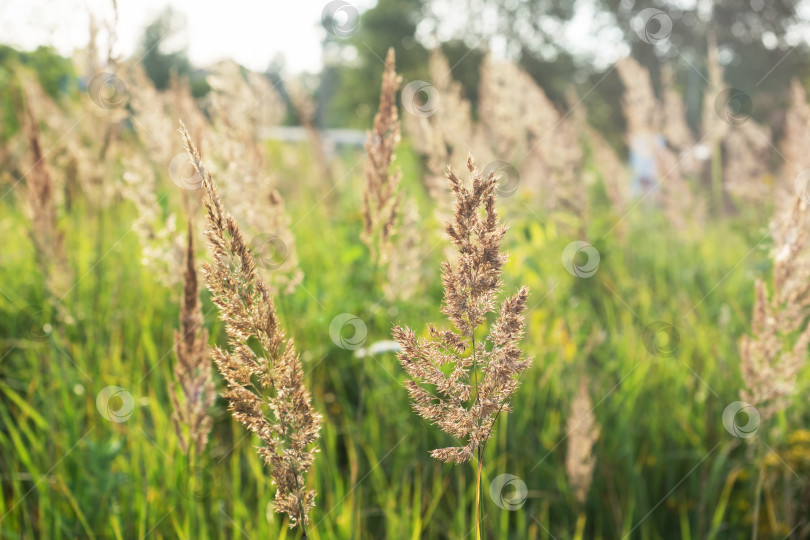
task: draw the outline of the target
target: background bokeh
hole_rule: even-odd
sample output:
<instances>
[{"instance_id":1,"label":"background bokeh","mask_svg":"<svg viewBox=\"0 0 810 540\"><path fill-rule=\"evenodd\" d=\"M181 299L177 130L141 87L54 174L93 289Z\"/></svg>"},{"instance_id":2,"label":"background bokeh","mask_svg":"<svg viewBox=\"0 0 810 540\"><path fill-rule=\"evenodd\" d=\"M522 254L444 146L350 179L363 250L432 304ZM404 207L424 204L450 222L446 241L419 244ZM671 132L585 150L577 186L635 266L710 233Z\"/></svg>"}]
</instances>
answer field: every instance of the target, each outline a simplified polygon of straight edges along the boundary
<instances>
[{"instance_id":1,"label":"background bokeh","mask_svg":"<svg viewBox=\"0 0 810 540\"><path fill-rule=\"evenodd\" d=\"M467 179L466 155L475 155L480 169L501 175L499 211L507 225L504 293L530 287L523 352L533 360L486 450L483 504L487 538L810 538L810 442L806 348L810 242L807 238L810 118L805 89L810 81L810 1L416 0L192 3L5 0L0 12L0 131L0 538L300 538L273 506L274 485L255 449L259 441L232 419L221 397L210 411L214 426L205 450L192 458L183 453L171 419L176 335L180 316L187 226L192 226L198 264L207 261L199 178L190 171L177 126L187 123L276 298L281 321L300 352L307 386L324 421L316 460L306 481L318 493L308 539L474 539L475 464L441 465L428 452L455 442L413 413L390 332L396 323L426 335L426 323L444 324L440 264L450 250L442 225L450 211L442 172L448 165ZM402 197L390 259L382 266L362 240L368 140L380 99L385 54L393 47L402 81L396 100L403 131L395 153ZM225 345L226 336L208 292L201 286L202 311L211 344ZM579 478L568 456L581 455ZM756 297L758 279L768 296Z\"/></svg>"}]
</instances>

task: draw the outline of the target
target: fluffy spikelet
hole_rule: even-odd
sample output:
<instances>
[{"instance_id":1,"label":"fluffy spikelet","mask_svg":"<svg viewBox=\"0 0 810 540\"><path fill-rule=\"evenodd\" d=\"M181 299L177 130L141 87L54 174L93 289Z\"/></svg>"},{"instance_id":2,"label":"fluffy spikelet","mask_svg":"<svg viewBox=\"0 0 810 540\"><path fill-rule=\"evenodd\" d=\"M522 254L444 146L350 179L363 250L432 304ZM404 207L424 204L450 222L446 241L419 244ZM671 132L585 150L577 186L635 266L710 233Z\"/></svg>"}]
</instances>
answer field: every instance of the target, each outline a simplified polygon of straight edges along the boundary
<instances>
[{"instance_id":1,"label":"fluffy spikelet","mask_svg":"<svg viewBox=\"0 0 810 540\"><path fill-rule=\"evenodd\" d=\"M465 97L463 86L452 78L450 64L439 47L430 52L429 65L430 80L440 100L432 105L437 106L433 114L416 116L410 113L404 116L405 126L418 153L425 156L428 173L423 179L427 191L436 204L436 216L441 221L445 221L450 215L452 203L447 194L443 180L445 164L463 160L476 139L471 112L471 105Z\"/></svg>"},{"instance_id":2,"label":"fluffy spikelet","mask_svg":"<svg viewBox=\"0 0 810 540\"><path fill-rule=\"evenodd\" d=\"M591 483L596 460L592 450L600 432L600 427L595 418L592 404L588 389L588 379L583 375L580 379L577 393L572 403L570 414L567 421L568 448L566 458L566 470L569 482L580 505L584 503Z\"/></svg>"},{"instance_id":3,"label":"fluffy spikelet","mask_svg":"<svg viewBox=\"0 0 810 540\"><path fill-rule=\"evenodd\" d=\"M806 92L799 81L794 79L791 84L790 95L790 107L785 117L785 127L782 148L782 152L785 158L782 173L782 184L781 191L791 195L795 192L794 183L799 175L810 168L810 157L807 152L810 147L810 107L807 102ZM806 194L809 186L803 186Z\"/></svg>"},{"instance_id":4,"label":"fluffy spikelet","mask_svg":"<svg viewBox=\"0 0 810 540\"><path fill-rule=\"evenodd\" d=\"M759 279L755 286L756 296L752 319L752 333L741 340L742 372L744 387L740 398L758 408L763 422L789 405L795 392L798 373L806 361L808 345L810 345L810 323L806 320L810 309L810 221L806 202L795 196L792 206L784 210L771 225L774 244L773 293L770 298L765 284Z\"/></svg>"},{"instance_id":5,"label":"fluffy spikelet","mask_svg":"<svg viewBox=\"0 0 810 540\"><path fill-rule=\"evenodd\" d=\"M315 118L317 107L312 97L300 79L293 79L286 85L291 104L306 132L312 154L323 180L331 181L332 173L326 153L322 136L316 124Z\"/></svg>"},{"instance_id":6,"label":"fluffy spikelet","mask_svg":"<svg viewBox=\"0 0 810 540\"><path fill-rule=\"evenodd\" d=\"M486 340L477 339L476 330L486 323L487 314L495 311L495 298L502 290L501 270L507 256L500 252L500 243L507 229L499 224L495 206L495 189L497 181L493 173L484 178L469 156L468 166L473 182L472 189L467 189L451 170L447 175L456 202L453 220L446 224L446 230L458 253L458 260L452 264L448 261L443 264L442 279L445 291L442 312L452 323L456 330L442 330L428 325L429 339L418 339L412 330L396 326L392 333L402 348L399 361L411 379L405 384L417 413L455 438L468 440L465 445L434 450L430 454L440 461L458 463L468 461L478 449L486 444L499 413L508 410L508 400L519 384L518 377L531 362L522 359L519 344L523 334L523 315L529 291L523 286L516 295L505 300Z\"/></svg>"},{"instance_id":7,"label":"fluffy spikelet","mask_svg":"<svg viewBox=\"0 0 810 540\"><path fill-rule=\"evenodd\" d=\"M209 411L215 401L215 392L208 354L208 331L202 327L203 322L195 263L192 224L189 220L186 254L186 265L184 273L184 285L179 330L175 331L175 352L178 359L173 369L176 381L170 381L170 395L173 406L172 420L183 452L189 455L193 449L196 454L200 454L206 446L212 422Z\"/></svg>"},{"instance_id":8,"label":"fluffy spikelet","mask_svg":"<svg viewBox=\"0 0 810 540\"><path fill-rule=\"evenodd\" d=\"M289 515L291 528L308 524L308 513L315 504L315 492L305 487L306 474L318 449L313 445L319 437L321 418L312 408L310 395L304 385L302 367L292 339L287 338L282 328L267 284L257 275L253 256L246 245L238 224L224 209L213 181L187 131L181 127L190 158L202 179L209 225L205 233L213 256L213 264L203 264L203 272L227 332L230 351L215 346L210 353L228 386L224 394L235 419L260 438L265 445L257 450L269 467L276 486L275 511ZM261 349L263 355L257 355L252 346L254 341Z\"/></svg>"},{"instance_id":9,"label":"fluffy spikelet","mask_svg":"<svg viewBox=\"0 0 810 540\"><path fill-rule=\"evenodd\" d=\"M48 291L52 295L59 297L66 293L69 287L70 274L63 243L63 234L58 228L56 206L52 179L42 148L38 122L33 110L31 93L27 88L24 94L25 110L24 124L31 154L31 165L26 176L27 191L25 197L27 205L27 212L31 225L30 234L35 250L37 261L43 274Z\"/></svg>"},{"instance_id":10,"label":"fluffy spikelet","mask_svg":"<svg viewBox=\"0 0 810 540\"><path fill-rule=\"evenodd\" d=\"M673 226L680 231L701 223L705 220L705 209L702 201L695 197L684 177L684 161L680 160L672 148L660 144L656 136L664 131L662 109L667 109L656 98L648 71L633 58L627 57L617 61L616 68L624 87L623 111L627 122L628 145L637 151L656 156L656 178L660 189L659 198L665 214Z\"/></svg>"},{"instance_id":11,"label":"fluffy spikelet","mask_svg":"<svg viewBox=\"0 0 810 540\"><path fill-rule=\"evenodd\" d=\"M374 119L373 129L369 134L365 144L366 156L365 172L366 186L363 202L364 228L360 239L368 246L373 258L378 265L387 263L391 249L391 240L398 215L401 197L398 193L401 171L390 171L395 158L395 151L400 139L400 124L397 111L396 96L401 80L395 71L395 56L394 49L390 48L387 55L383 77L379 109Z\"/></svg>"}]
</instances>

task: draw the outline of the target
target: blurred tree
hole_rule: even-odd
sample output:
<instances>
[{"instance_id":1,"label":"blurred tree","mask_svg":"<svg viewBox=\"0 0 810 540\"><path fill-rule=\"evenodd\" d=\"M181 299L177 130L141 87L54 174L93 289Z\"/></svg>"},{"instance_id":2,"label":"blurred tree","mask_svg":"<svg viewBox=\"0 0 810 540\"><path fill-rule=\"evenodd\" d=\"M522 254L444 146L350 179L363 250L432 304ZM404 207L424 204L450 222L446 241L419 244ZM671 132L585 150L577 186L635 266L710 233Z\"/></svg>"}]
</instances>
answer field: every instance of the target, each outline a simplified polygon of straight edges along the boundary
<instances>
[{"instance_id":1,"label":"blurred tree","mask_svg":"<svg viewBox=\"0 0 810 540\"><path fill-rule=\"evenodd\" d=\"M396 69L403 77L403 85L410 80L427 77L427 51L416 39L417 26L424 12L424 0L379 0L376 6L363 13L356 30L345 38L328 31L323 43L324 53L324 70L322 74L320 104L328 104L329 118L324 120L329 124L365 128L369 128L379 98L381 77L384 67L384 58L389 47L394 47L396 52ZM324 20L324 27L331 28L332 21Z\"/></svg>"},{"instance_id":2,"label":"blurred tree","mask_svg":"<svg viewBox=\"0 0 810 540\"><path fill-rule=\"evenodd\" d=\"M140 52L141 61L147 74L158 89L166 89L169 84L171 73L173 72L180 76L188 75L191 68L185 49L181 47L174 50L168 48L177 40L185 24L185 19L178 13L170 8L165 8L145 29L141 39Z\"/></svg>"},{"instance_id":3,"label":"blurred tree","mask_svg":"<svg viewBox=\"0 0 810 540\"><path fill-rule=\"evenodd\" d=\"M76 76L71 60L61 56L53 49L49 47L40 47L31 52L19 51L9 46L0 44L0 88L4 88L0 95L0 140L5 140L19 130L20 124L18 116L21 106L17 71L20 66L28 69L34 73L45 92L57 101L63 98L75 95L77 89Z\"/></svg>"},{"instance_id":4,"label":"blurred tree","mask_svg":"<svg viewBox=\"0 0 810 540\"><path fill-rule=\"evenodd\" d=\"M654 85L659 88L661 62L670 62L677 67L678 80L684 88L690 125L699 126L702 93L707 87L706 68L707 34L713 31L717 40L720 61L724 68L725 83L748 94L754 104L752 115L760 121L772 122L774 110L781 109L792 77L807 78L810 57L807 44L803 37L798 12L799 0L720 0L686 3L673 0L595 0L602 4L602 9L611 12L631 49L631 55L650 70ZM650 9L660 11L660 16L650 17L654 13ZM655 37L645 41L646 32ZM723 89L707 89L712 92L719 92ZM659 44L656 36L664 37Z\"/></svg>"}]
</instances>

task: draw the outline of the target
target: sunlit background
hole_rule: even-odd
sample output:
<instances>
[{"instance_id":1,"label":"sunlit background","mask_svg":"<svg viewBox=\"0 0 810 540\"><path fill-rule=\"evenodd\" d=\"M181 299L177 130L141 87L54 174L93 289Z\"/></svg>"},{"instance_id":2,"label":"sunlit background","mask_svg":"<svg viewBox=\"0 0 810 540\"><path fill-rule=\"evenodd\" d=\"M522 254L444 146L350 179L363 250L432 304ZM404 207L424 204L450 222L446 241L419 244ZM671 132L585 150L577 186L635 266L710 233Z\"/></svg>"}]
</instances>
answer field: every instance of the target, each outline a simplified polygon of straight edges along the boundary
<instances>
[{"instance_id":1,"label":"sunlit background","mask_svg":"<svg viewBox=\"0 0 810 540\"><path fill-rule=\"evenodd\" d=\"M810 104L810 0L274 0L0 0L0 538L106 538L453 539L810 539L810 368ZM444 227L455 211L445 175L449 166L465 185L491 177L498 213L508 227L500 250L508 256L493 313L447 352L444 365L417 370L425 358L396 355L408 346L399 324L428 340L428 324L448 328L447 296L472 294L442 281L442 262L459 260ZM252 435L228 406L226 369L216 369L210 344L228 351L244 336L243 356L274 357L263 347L283 329L301 355L291 375L271 362L258 409L276 429ZM186 150L179 123L184 122L242 235L246 247L235 256L210 249L204 201L213 197ZM285 450L296 444L266 402L305 395L323 419L318 439L268 465L257 451L276 435ZM498 407L493 430L461 464L441 463L430 451L468 443L457 428L487 421L476 396L494 358L531 361L487 388ZM219 310L215 296L235 283L248 284L228 298L230 307L265 289L274 300L280 324L254 323L226 328L240 312ZM497 355L491 332L501 302L524 286L529 288L525 311L507 326L522 354ZM441 376L461 379L445 386L453 407L421 410L425 417L448 414L440 427L417 415L406 385L413 380L440 395ZM315 429L304 405L294 410L296 429ZM255 285L242 257L247 250L267 289ZM306 530L288 527L307 512ZM269 298L251 297L265 315ZM301 455L317 448L312 465ZM297 474L273 477L287 466Z\"/></svg>"}]
</instances>

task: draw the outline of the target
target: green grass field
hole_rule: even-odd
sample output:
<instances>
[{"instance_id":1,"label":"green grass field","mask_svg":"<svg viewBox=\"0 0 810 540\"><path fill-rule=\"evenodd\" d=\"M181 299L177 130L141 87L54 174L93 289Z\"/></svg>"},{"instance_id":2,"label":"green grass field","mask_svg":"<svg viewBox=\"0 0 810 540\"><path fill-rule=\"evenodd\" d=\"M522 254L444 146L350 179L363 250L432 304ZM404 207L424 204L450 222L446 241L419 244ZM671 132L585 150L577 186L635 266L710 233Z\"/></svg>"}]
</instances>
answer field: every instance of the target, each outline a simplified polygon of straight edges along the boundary
<instances>
[{"instance_id":1,"label":"green grass field","mask_svg":"<svg viewBox=\"0 0 810 540\"><path fill-rule=\"evenodd\" d=\"M809 497L810 433L805 430L810 410L804 397L745 441L723 427L723 410L740 397L739 339L749 331L755 278L770 278L766 207L710 221L703 230L678 232L650 204L642 203L621 215L610 209L598 185L592 188L592 213L583 237L564 232L580 228L578 216L546 216L535 198L519 194L502 201L501 215L511 227L504 244L511 254L503 274L507 293L524 283L531 289L524 351L535 358L512 402L513 413L500 417L485 459L484 491L499 474L510 473L525 482L529 493L519 508L507 511L494 497L483 497L487 539L640 538L750 538L757 490L761 490L760 538L782 538L789 532L779 518L783 500ZM5 538L300 538L272 508L273 486L253 446L259 443L231 418L221 397L214 411L214 427L206 452L190 461L181 453L172 425L167 384L173 373L173 331L177 327L180 290L163 288L140 262L140 244L131 227L136 215L131 204L115 199L103 210L81 199L61 218L74 285L58 303L47 296L29 237L19 184L0 203L0 480L0 534ZM309 171L273 166L290 215L305 281L294 293L276 298L281 317L301 353L315 408L325 416L319 452L308 482L319 493L308 536L313 539L474 539L475 463L451 467L429 458L428 451L453 441L411 412L404 374L392 352L361 358L332 342L329 323L342 312L357 315L367 326L366 346L388 338L395 322L423 331L427 322L443 323L439 264L446 243L421 185L418 159L404 149L398 160L404 170L403 191L420 202L423 257L411 269L420 274L419 287L409 301L387 301L359 236L361 228L362 155L343 155L336 185L319 185ZM596 468L585 506L579 507L565 475L566 421L580 372L587 373L601 434L595 446ZM592 278L574 277L562 264L563 249L574 240L586 240L598 250L601 263ZM96 406L100 391L117 385L133 396L131 415L111 422ZM203 308L212 343L224 344L223 328L205 291ZM179 192L164 178L163 204L182 213ZM128 409L125 393L109 401L109 410ZM270 156L302 150L270 147ZM807 396L806 370L798 396ZM664 327L666 336L649 333Z\"/></svg>"}]
</instances>

